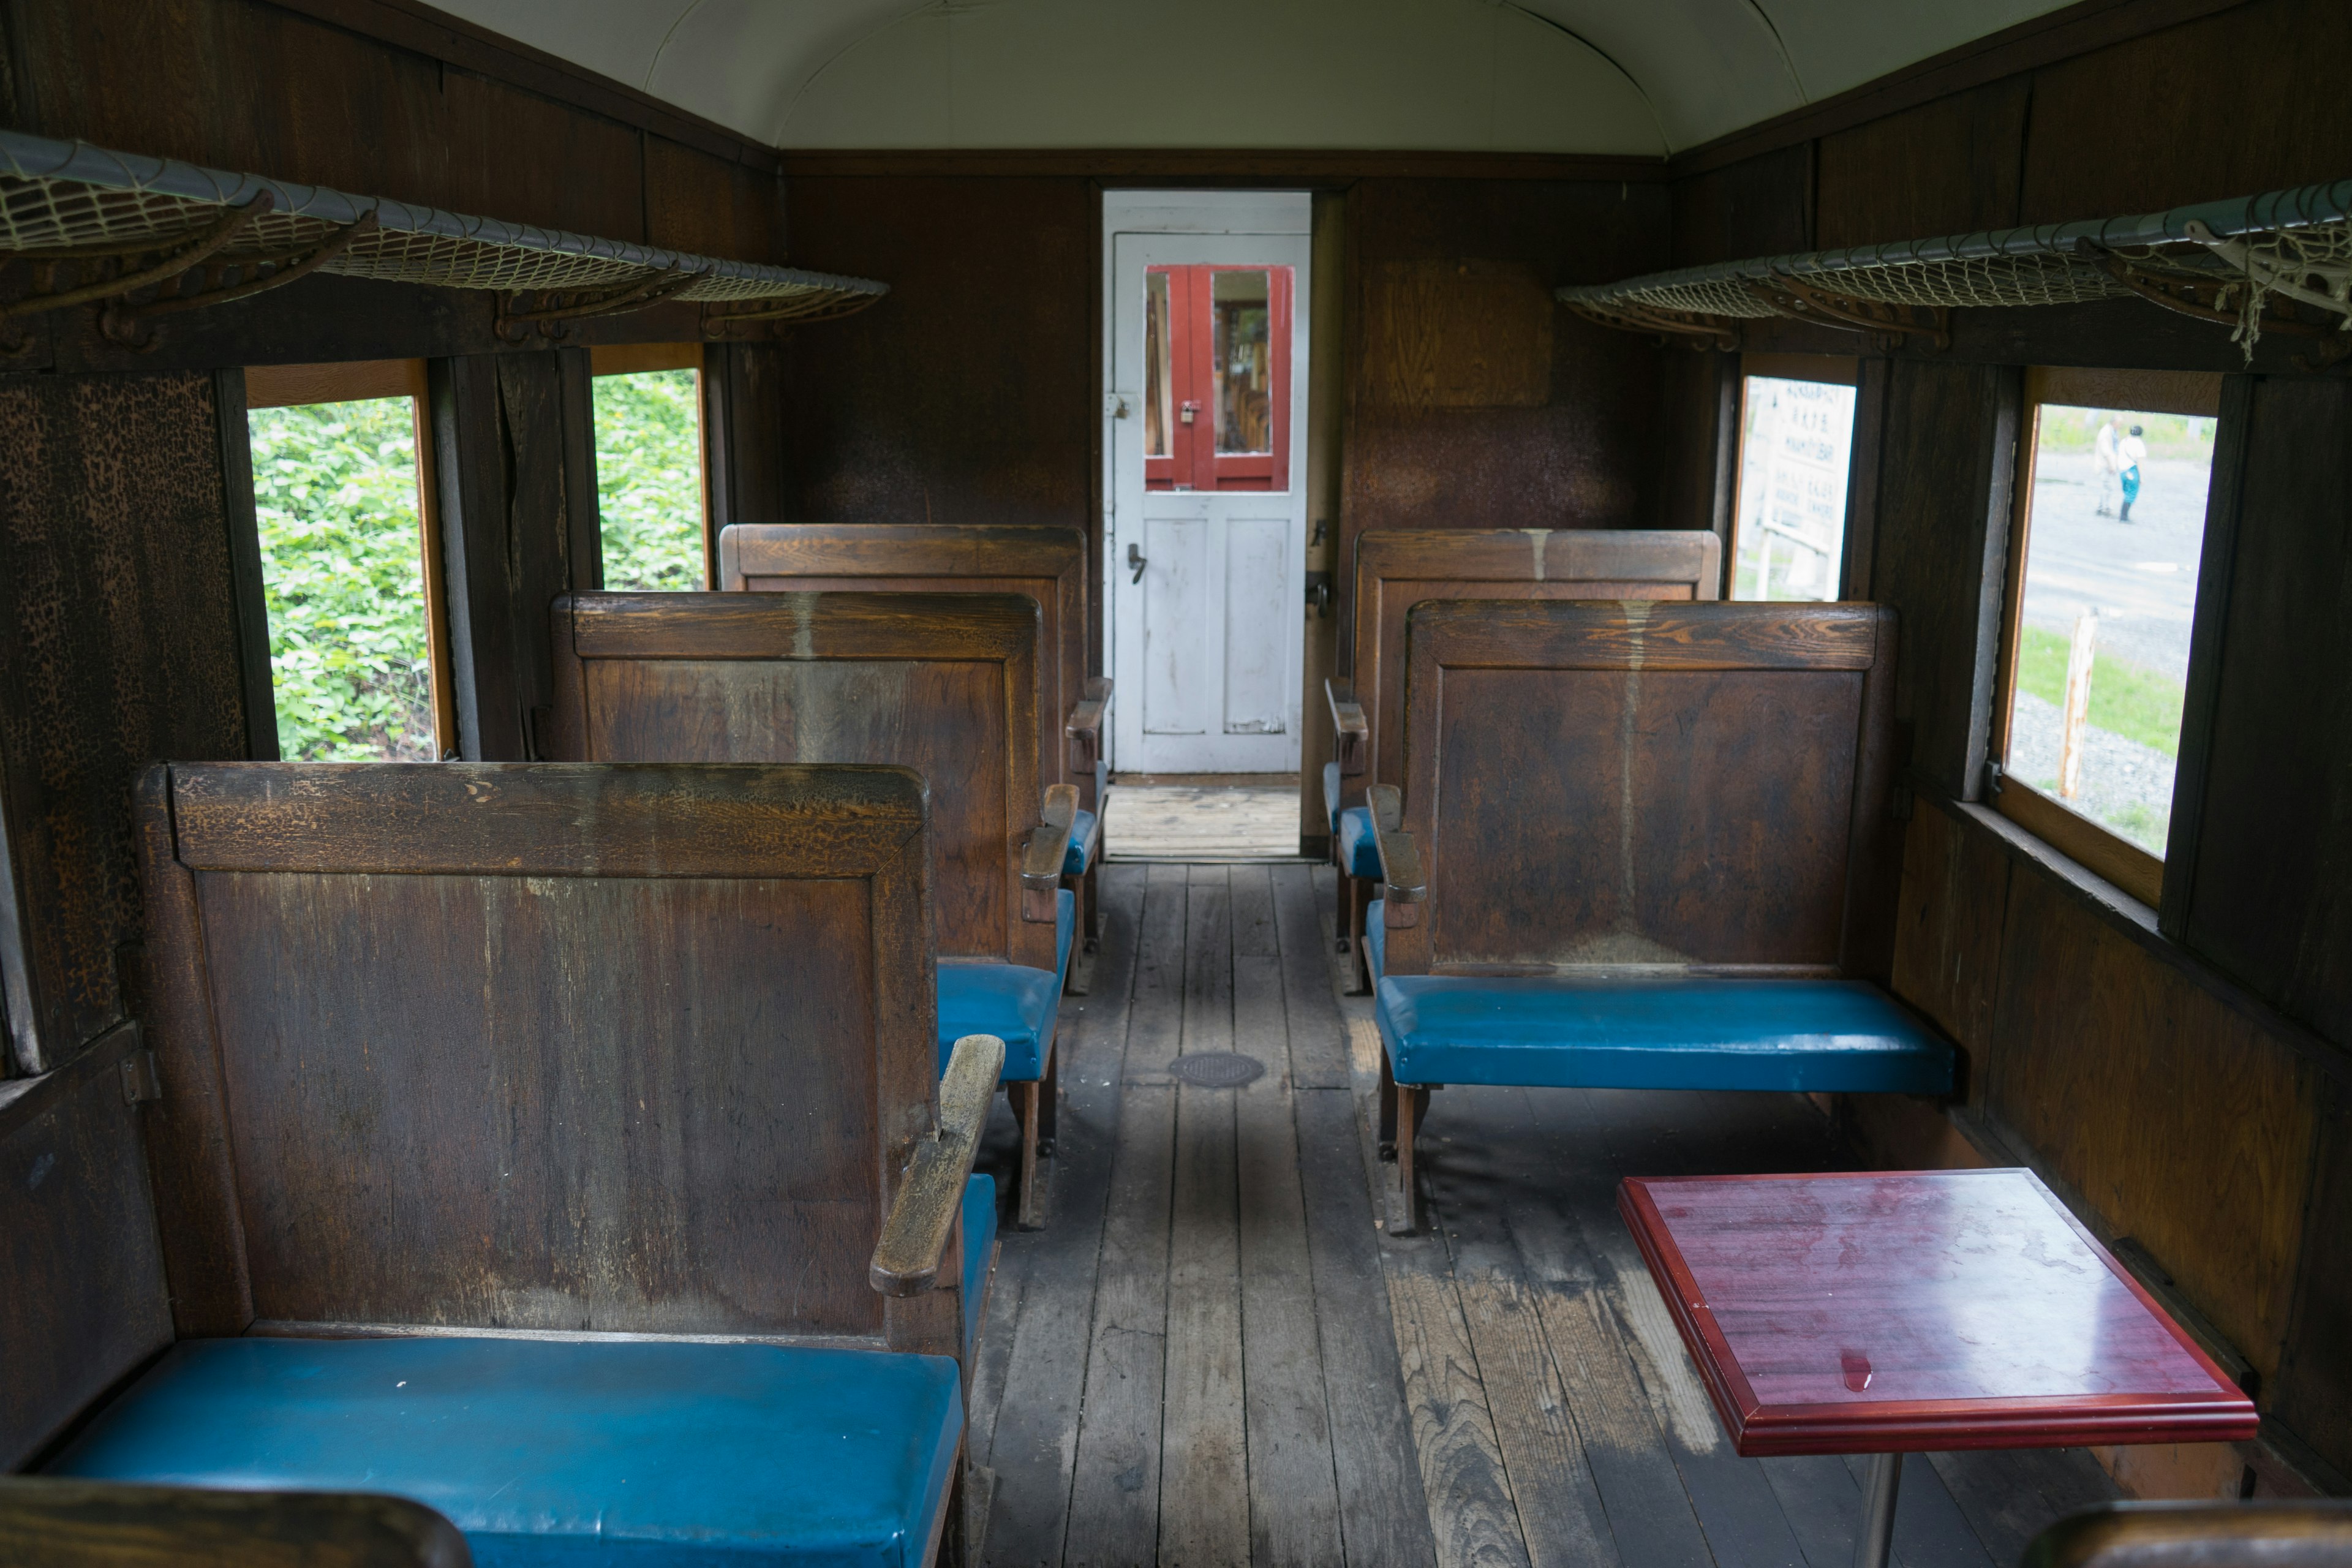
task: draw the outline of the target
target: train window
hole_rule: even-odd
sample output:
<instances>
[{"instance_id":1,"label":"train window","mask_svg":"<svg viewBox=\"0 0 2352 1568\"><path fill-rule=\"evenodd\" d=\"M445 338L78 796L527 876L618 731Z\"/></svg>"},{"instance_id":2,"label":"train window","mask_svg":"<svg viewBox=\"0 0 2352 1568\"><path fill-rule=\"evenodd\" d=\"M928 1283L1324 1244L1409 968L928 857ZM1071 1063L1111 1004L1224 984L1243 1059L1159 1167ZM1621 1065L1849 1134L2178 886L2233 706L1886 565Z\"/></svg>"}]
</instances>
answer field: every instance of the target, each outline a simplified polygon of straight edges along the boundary
<instances>
[{"instance_id":1,"label":"train window","mask_svg":"<svg viewBox=\"0 0 2352 1568\"><path fill-rule=\"evenodd\" d=\"M1856 362L1826 357L1753 354L1743 360L1739 452L1729 597L1744 600L1833 601L1841 597L1848 481L1856 395Z\"/></svg>"},{"instance_id":2,"label":"train window","mask_svg":"<svg viewBox=\"0 0 2352 1568\"><path fill-rule=\"evenodd\" d=\"M2214 374L2039 370L2031 373L2014 515L2004 660L1994 749L2004 776L1995 804L2032 832L2147 902L2158 901L2169 821L2221 384Z\"/></svg>"},{"instance_id":3,"label":"train window","mask_svg":"<svg viewBox=\"0 0 2352 1568\"><path fill-rule=\"evenodd\" d=\"M422 360L253 367L247 372L249 433L280 756L300 761L429 760L448 754L451 734L437 601L430 480Z\"/></svg>"},{"instance_id":4,"label":"train window","mask_svg":"<svg viewBox=\"0 0 2352 1568\"><path fill-rule=\"evenodd\" d=\"M599 347L593 351L593 413L604 587L632 591L696 590L711 586L701 426L701 347L698 343Z\"/></svg>"}]
</instances>

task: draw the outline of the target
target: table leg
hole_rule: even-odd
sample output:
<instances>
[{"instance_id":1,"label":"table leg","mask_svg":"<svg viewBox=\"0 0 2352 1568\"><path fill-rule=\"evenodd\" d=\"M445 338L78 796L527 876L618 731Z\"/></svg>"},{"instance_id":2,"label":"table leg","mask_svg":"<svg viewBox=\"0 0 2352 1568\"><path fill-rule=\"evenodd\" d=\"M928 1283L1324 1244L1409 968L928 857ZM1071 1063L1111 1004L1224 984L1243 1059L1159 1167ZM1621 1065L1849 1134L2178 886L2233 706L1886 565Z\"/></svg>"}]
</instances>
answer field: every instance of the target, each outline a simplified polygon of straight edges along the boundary
<instances>
[{"instance_id":1,"label":"table leg","mask_svg":"<svg viewBox=\"0 0 2352 1568\"><path fill-rule=\"evenodd\" d=\"M1864 1485L1864 1507L1856 1536L1853 1562L1854 1568L1886 1568L1891 1559L1892 1542L1903 1456L1897 1453L1872 1455Z\"/></svg>"}]
</instances>

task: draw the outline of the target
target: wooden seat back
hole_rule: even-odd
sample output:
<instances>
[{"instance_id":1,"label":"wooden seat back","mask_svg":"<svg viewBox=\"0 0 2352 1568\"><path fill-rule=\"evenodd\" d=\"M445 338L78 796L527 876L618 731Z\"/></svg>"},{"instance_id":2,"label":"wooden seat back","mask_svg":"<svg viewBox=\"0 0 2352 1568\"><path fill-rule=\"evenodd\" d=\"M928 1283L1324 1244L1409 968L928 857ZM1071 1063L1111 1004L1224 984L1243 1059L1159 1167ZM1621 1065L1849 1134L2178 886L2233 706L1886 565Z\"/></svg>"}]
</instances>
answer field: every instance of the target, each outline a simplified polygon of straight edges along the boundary
<instances>
[{"instance_id":1,"label":"wooden seat back","mask_svg":"<svg viewBox=\"0 0 2352 1568\"><path fill-rule=\"evenodd\" d=\"M1892 817L1894 613L1874 605L1427 602L1410 612L1402 824L1420 857L1421 903L1388 895L1385 964L1391 973L1538 973L1591 967L1883 979L1890 963L1898 838Z\"/></svg>"},{"instance_id":2,"label":"wooden seat back","mask_svg":"<svg viewBox=\"0 0 2352 1568\"><path fill-rule=\"evenodd\" d=\"M719 586L725 591L862 591L994 593L1024 595L1038 604L1041 618L1040 757L1048 781L1077 784L1087 807L1094 810L1093 746L1064 735L1064 725L1087 691L1088 652L1086 537L1076 529L1059 525L767 524L730 524L720 532Z\"/></svg>"},{"instance_id":3,"label":"wooden seat back","mask_svg":"<svg viewBox=\"0 0 2352 1568\"><path fill-rule=\"evenodd\" d=\"M1397 529L1368 531L1356 541L1349 675L1367 725L1361 755L1340 755L1349 805L1370 783L1402 785L1405 777L1402 749L1382 744L1383 731L1402 715L1407 616L1425 600L1716 599L1719 591L1719 543L1715 534L1702 531Z\"/></svg>"},{"instance_id":4,"label":"wooden seat back","mask_svg":"<svg viewBox=\"0 0 2352 1568\"><path fill-rule=\"evenodd\" d=\"M1054 926L1022 919L1021 851L1039 819L1041 788L1035 746L1040 610L1031 599L1005 594L801 593L585 593L557 600L553 615L556 709L548 744L553 757L585 762L721 762L889 763L913 768L930 786L931 889L940 955L1055 968Z\"/></svg>"},{"instance_id":5,"label":"wooden seat back","mask_svg":"<svg viewBox=\"0 0 2352 1568\"><path fill-rule=\"evenodd\" d=\"M870 1258L910 1156L937 1126L940 1097L922 782L898 768L226 763L157 767L142 781L139 806L161 1093L148 1128L176 1328L183 1336L423 1328L810 1337L954 1352L954 1291L885 1302L868 1281Z\"/></svg>"}]
</instances>

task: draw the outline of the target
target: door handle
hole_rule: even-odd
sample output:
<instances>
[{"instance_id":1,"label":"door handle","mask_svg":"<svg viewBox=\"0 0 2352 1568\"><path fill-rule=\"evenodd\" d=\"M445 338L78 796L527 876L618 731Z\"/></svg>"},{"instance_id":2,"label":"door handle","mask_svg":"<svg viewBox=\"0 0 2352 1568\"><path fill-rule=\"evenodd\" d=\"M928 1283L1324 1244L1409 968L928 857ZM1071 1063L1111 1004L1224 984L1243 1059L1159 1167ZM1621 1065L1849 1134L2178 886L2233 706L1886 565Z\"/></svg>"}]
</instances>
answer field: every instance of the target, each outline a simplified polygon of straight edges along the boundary
<instances>
[{"instance_id":1,"label":"door handle","mask_svg":"<svg viewBox=\"0 0 2352 1568\"><path fill-rule=\"evenodd\" d=\"M1131 542L1127 548L1127 563L1132 570L1131 584L1139 584L1144 571L1148 563L1148 558L1141 555L1136 544Z\"/></svg>"}]
</instances>

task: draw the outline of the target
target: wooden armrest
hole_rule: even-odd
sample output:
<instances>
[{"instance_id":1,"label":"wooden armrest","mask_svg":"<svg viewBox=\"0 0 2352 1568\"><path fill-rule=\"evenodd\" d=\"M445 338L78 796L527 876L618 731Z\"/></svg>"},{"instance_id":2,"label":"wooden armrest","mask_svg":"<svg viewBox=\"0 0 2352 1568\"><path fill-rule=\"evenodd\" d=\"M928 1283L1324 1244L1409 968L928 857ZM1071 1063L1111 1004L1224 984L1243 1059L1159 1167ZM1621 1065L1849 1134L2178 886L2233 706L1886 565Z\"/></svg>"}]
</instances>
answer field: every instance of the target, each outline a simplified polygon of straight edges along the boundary
<instances>
[{"instance_id":1,"label":"wooden armrest","mask_svg":"<svg viewBox=\"0 0 2352 1568\"><path fill-rule=\"evenodd\" d=\"M1083 699L1072 707L1066 724L1066 735L1071 743L1071 760L1074 770L1089 770L1101 752L1100 731L1114 683L1108 678L1094 677L1086 681Z\"/></svg>"},{"instance_id":2,"label":"wooden armrest","mask_svg":"<svg viewBox=\"0 0 2352 1568\"><path fill-rule=\"evenodd\" d=\"M1078 794L1075 784L1056 784L1047 787L1041 813L1041 826L1034 830L1024 851L1022 865L1022 919L1034 923L1048 923L1056 920L1056 897L1078 806Z\"/></svg>"},{"instance_id":3,"label":"wooden armrest","mask_svg":"<svg viewBox=\"0 0 2352 1568\"><path fill-rule=\"evenodd\" d=\"M1426 889L1417 844L1402 825L1402 793L1393 785L1373 785L1367 793L1376 850L1381 865L1385 897L1400 903L1418 903L1426 898Z\"/></svg>"},{"instance_id":4,"label":"wooden armrest","mask_svg":"<svg viewBox=\"0 0 2352 1568\"><path fill-rule=\"evenodd\" d=\"M472 1562L464 1537L450 1521L424 1503L385 1495L298 1491L235 1491L58 1478L0 1477L0 1532L9 1560L63 1568L117 1568L127 1562L151 1568L182 1568L236 1562L350 1563L376 1568L454 1568Z\"/></svg>"},{"instance_id":5,"label":"wooden armrest","mask_svg":"<svg viewBox=\"0 0 2352 1568\"><path fill-rule=\"evenodd\" d=\"M922 1293L935 1285L947 1243L959 1213L1006 1053L1003 1040L994 1036L972 1035L958 1039L940 1090L940 1123L936 1133L917 1144L869 1264L869 1282L884 1296L903 1297Z\"/></svg>"},{"instance_id":6,"label":"wooden armrest","mask_svg":"<svg viewBox=\"0 0 2352 1568\"><path fill-rule=\"evenodd\" d=\"M2048 1527L2030 1543L2023 1556L2024 1568L2208 1568L2256 1562L2277 1568L2339 1568L2352 1561L2352 1501L2296 1500L2293 1501L2114 1503L2075 1513Z\"/></svg>"},{"instance_id":7,"label":"wooden armrest","mask_svg":"<svg viewBox=\"0 0 2352 1568\"><path fill-rule=\"evenodd\" d=\"M1343 775L1360 774L1364 771L1369 742L1369 727L1360 702L1355 700L1351 681L1334 678L1326 680L1326 691L1337 739L1337 755Z\"/></svg>"}]
</instances>

